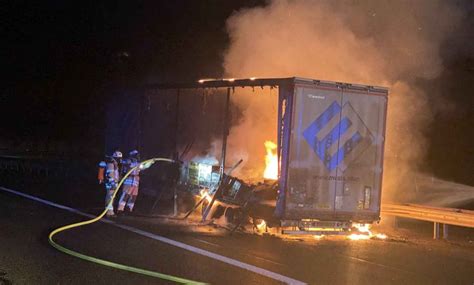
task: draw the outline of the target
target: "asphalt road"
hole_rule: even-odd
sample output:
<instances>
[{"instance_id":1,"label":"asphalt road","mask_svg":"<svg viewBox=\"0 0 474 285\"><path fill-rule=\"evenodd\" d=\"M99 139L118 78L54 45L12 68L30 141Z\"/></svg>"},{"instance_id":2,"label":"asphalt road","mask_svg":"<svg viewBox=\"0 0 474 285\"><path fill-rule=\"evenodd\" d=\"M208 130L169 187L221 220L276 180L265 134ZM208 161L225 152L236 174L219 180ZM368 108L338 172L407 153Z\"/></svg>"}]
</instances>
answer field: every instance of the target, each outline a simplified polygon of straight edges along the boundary
<instances>
[{"instance_id":1,"label":"asphalt road","mask_svg":"<svg viewBox=\"0 0 474 285\"><path fill-rule=\"evenodd\" d=\"M415 242L392 239L385 240L353 241L342 239L328 239L309 241L288 240L245 234L230 235L227 231L207 226L189 225L180 221L134 217L123 217L115 220L115 222L216 254L219 257L227 257L257 269L270 271L289 278L310 284L474 284L474 248L441 242ZM79 215L5 192L0 191L0 277L13 284L171 284L171 282L105 267L77 259L57 251L48 244L47 235L52 228L85 219ZM87 254L117 262L193 280L215 284L279 284L278 278L271 278L207 256L162 242L110 224L98 223L57 235L57 241L68 247Z\"/></svg>"}]
</instances>

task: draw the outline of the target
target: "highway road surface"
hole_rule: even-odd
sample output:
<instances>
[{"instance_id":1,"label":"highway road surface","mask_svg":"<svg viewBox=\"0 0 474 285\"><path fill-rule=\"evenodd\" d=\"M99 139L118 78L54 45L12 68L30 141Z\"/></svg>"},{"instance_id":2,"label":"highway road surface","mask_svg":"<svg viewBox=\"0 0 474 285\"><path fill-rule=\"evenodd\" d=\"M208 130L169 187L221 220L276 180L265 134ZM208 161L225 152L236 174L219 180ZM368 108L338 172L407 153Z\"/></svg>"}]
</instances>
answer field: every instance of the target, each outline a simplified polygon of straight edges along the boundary
<instances>
[{"instance_id":1,"label":"highway road surface","mask_svg":"<svg viewBox=\"0 0 474 285\"><path fill-rule=\"evenodd\" d=\"M59 234L56 239L60 243L75 250L104 259L192 280L214 284L334 284L474 284L474 247L438 241L423 242L397 239L352 241L342 238L333 238L318 240L281 239L241 233L230 235L228 231L210 226L199 226L180 221L134 217L118 217L111 223L99 223ZM53 228L86 218L70 208L59 208L47 200L39 201L0 189L0 284L73 284L174 284L167 281L113 269L71 257L56 250L48 244L47 235ZM96 215L98 210L79 209Z\"/></svg>"}]
</instances>

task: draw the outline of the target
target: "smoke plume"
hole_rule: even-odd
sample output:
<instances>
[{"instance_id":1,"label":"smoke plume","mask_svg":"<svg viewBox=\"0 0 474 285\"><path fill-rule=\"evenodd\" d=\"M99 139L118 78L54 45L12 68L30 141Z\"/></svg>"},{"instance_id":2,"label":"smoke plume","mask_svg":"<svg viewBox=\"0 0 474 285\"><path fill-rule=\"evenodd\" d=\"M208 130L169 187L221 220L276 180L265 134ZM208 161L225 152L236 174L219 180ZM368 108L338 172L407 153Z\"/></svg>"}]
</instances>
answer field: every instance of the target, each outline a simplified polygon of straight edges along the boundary
<instances>
[{"instance_id":1,"label":"smoke plume","mask_svg":"<svg viewBox=\"0 0 474 285\"><path fill-rule=\"evenodd\" d=\"M240 10L234 13L227 21L227 27L230 38L230 45L224 56L224 67L227 76L239 78L258 77L304 77L317 79L385 86L390 88L384 178L384 199L390 199L402 193L407 194L413 188L411 176L416 171L427 147L423 133L429 126L432 114L428 105L429 95L416 88L413 83L417 78L434 79L443 69L439 46L460 22L462 14L451 2L431 0L419 1L303 1L269 1L265 6ZM265 150L263 146L265 140L276 138L276 111L272 104L276 104L276 97L262 91L260 95L245 91L246 96L233 96L233 102L244 112L244 116L231 130L229 139L232 149L232 156L250 158L247 166L263 165Z\"/></svg>"}]
</instances>

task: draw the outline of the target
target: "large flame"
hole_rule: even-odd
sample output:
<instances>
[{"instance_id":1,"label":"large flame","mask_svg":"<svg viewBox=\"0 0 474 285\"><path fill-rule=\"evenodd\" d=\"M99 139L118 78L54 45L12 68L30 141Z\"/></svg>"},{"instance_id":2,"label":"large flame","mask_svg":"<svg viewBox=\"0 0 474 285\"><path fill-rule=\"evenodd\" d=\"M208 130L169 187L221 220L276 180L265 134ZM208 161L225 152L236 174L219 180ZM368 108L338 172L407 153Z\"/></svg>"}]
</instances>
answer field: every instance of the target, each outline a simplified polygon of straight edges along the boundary
<instances>
[{"instance_id":1,"label":"large flame","mask_svg":"<svg viewBox=\"0 0 474 285\"><path fill-rule=\"evenodd\" d=\"M277 180L278 178L278 158L276 152L277 145L274 142L270 141L265 141L266 154L265 159L266 166L263 177L266 179Z\"/></svg>"}]
</instances>

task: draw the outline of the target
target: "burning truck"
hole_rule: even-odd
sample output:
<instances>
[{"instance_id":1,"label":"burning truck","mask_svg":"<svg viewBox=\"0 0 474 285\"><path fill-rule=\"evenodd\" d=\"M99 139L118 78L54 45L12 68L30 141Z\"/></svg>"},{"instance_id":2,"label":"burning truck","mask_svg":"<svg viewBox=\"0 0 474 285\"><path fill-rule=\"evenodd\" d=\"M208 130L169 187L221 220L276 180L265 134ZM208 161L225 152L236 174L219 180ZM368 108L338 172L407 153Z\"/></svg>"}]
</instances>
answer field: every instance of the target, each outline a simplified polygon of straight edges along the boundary
<instances>
[{"instance_id":1,"label":"burning truck","mask_svg":"<svg viewBox=\"0 0 474 285\"><path fill-rule=\"evenodd\" d=\"M224 217L234 230L250 222L256 228L271 227L287 234L318 234L347 232L355 224L370 224L380 219L380 212L388 89L381 87L299 78L286 78L264 79L251 78L244 79L201 80L195 83L181 84L163 84L148 86L142 90L140 104L136 104L138 117L136 130L138 140L131 144L137 144L146 156L164 155L158 149L173 149L174 157L180 161L179 173L173 181L174 197L187 193L199 197L186 215L199 210L203 220ZM239 169L245 165L245 159L235 159L238 155L229 155L229 130L231 126L231 96L239 101L239 88L245 90L258 88L276 90L274 126L275 139L262 142L266 154L261 161L265 166L260 181L239 175ZM194 135L186 136L180 121L184 116L182 110L188 110L197 104L191 100L187 104L185 98L205 97L211 94L219 97L221 115L214 119L214 111L204 115L218 122L212 129L219 129L219 142L210 152L208 145L196 155L192 148L203 148ZM156 137L156 133L164 124L175 131L166 139ZM153 185L153 179L156 175L150 174L148 185ZM189 122L197 121L196 117L191 116ZM201 124L191 128L202 128Z\"/></svg>"}]
</instances>

